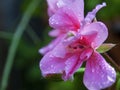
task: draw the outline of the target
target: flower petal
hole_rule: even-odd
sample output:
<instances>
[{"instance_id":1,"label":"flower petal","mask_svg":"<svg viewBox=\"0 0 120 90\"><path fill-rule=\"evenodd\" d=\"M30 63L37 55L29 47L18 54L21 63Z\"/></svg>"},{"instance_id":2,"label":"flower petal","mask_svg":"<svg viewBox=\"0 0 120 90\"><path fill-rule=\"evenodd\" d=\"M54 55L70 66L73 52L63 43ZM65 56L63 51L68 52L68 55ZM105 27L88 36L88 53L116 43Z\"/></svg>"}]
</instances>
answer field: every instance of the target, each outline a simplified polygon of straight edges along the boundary
<instances>
[{"instance_id":1,"label":"flower petal","mask_svg":"<svg viewBox=\"0 0 120 90\"><path fill-rule=\"evenodd\" d=\"M49 22L50 26L56 29L58 29L63 30L61 29L66 30L76 30L81 27L80 26L80 25L78 20L76 16L73 11L72 11L66 7L62 8L60 8L51 18L50 16Z\"/></svg>"},{"instance_id":2,"label":"flower petal","mask_svg":"<svg viewBox=\"0 0 120 90\"><path fill-rule=\"evenodd\" d=\"M60 0L47 0L48 6L48 12L49 16L51 16L57 11L58 7L57 6L57 2Z\"/></svg>"},{"instance_id":3,"label":"flower petal","mask_svg":"<svg viewBox=\"0 0 120 90\"><path fill-rule=\"evenodd\" d=\"M89 47L90 45L91 47L91 44L96 37L97 35L97 31L93 31L91 32L92 31L88 32L84 35L85 34L81 35L81 41L80 42L85 45Z\"/></svg>"},{"instance_id":4,"label":"flower petal","mask_svg":"<svg viewBox=\"0 0 120 90\"><path fill-rule=\"evenodd\" d=\"M79 22L83 20L84 18L84 0L59 0L57 4L57 5L59 8L62 7L66 6L73 11L80 21Z\"/></svg>"},{"instance_id":5,"label":"flower petal","mask_svg":"<svg viewBox=\"0 0 120 90\"><path fill-rule=\"evenodd\" d=\"M40 49L39 48L39 53L43 54L43 55L50 51L63 39L64 35L65 34L61 35L55 39L51 41L48 45Z\"/></svg>"},{"instance_id":6,"label":"flower petal","mask_svg":"<svg viewBox=\"0 0 120 90\"><path fill-rule=\"evenodd\" d=\"M50 74L62 74L64 70L65 66L65 61L67 60L59 58L52 56L52 52L49 52L41 59L40 64L40 68L43 76L45 77Z\"/></svg>"},{"instance_id":7,"label":"flower petal","mask_svg":"<svg viewBox=\"0 0 120 90\"><path fill-rule=\"evenodd\" d=\"M92 21L95 17L97 12L102 8L106 6L106 3L101 4L103 5L97 5L95 9L92 10L94 11L89 12L86 17L85 20L85 22L92 22Z\"/></svg>"},{"instance_id":8,"label":"flower petal","mask_svg":"<svg viewBox=\"0 0 120 90\"><path fill-rule=\"evenodd\" d=\"M87 35L90 31L92 33L93 32L97 32L97 34L94 38L92 42L91 40L91 44L93 48L97 48L98 47L105 41L108 36L108 30L106 26L104 26L106 25L101 22L93 22L93 23L85 25L83 29L83 30L80 31L80 34L85 35ZM91 39L90 37L89 39Z\"/></svg>"},{"instance_id":9,"label":"flower petal","mask_svg":"<svg viewBox=\"0 0 120 90\"><path fill-rule=\"evenodd\" d=\"M59 8L59 9L56 13L56 14L52 16L49 20L49 22L50 26L56 29L71 30L76 30L80 28L80 23L84 18L84 4L83 0L59 0L59 2L57 4Z\"/></svg>"},{"instance_id":10,"label":"flower petal","mask_svg":"<svg viewBox=\"0 0 120 90\"><path fill-rule=\"evenodd\" d=\"M79 59L79 54L74 54L76 55L73 55L66 60L65 65L66 65L65 68L65 72L63 74L63 78L65 81L69 79L73 79L73 75L78 69L79 68L80 68L83 62L83 61Z\"/></svg>"},{"instance_id":11,"label":"flower petal","mask_svg":"<svg viewBox=\"0 0 120 90\"><path fill-rule=\"evenodd\" d=\"M80 59L85 61L86 60L91 57L92 53L93 53L93 49L89 48L85 49L84 49L80 55Z\"/></svg>"},{"instance_id":12,"label":"flower petal","mask_svg":"<svg viewBox=\"0 0 120 90\"><path fill-rule=\"evenodd\" d=\"M94 52L90 59L87 61L86 66L85 72L84 75L84 83L86 87L90 90L100 90L106 88L110 86L115 82L116 78L116 73L114 69L114 68L111 67L104 59L101 55L95 52Z\"/></svg>"}]
</instances>

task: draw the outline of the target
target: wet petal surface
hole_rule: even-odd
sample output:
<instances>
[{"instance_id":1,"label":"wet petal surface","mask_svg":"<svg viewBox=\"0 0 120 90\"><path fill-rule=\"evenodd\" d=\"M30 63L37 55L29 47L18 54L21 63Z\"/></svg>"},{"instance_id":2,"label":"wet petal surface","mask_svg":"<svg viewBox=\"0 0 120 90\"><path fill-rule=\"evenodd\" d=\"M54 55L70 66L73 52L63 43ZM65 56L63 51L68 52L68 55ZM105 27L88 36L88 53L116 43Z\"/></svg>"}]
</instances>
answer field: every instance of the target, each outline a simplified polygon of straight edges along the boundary
<instances>
[{"instance_id":1,"label":"wet petal surface","mask_svg":"<svg viewBox=\"0 0 120 90\"><path fill-rule=\"evenodd\" d=\"M60 74L61 73L62 74L64 70L65 66L65 62L66 60L65 59L67 58L63 59L55 57L53 57L51 52L49 52L41 59L40 63L40 67L42 72L42 74L45 78L46 75L53 74Z\"/></svg>"},{"instance_id":2,"label":"wet petal surface","mask_svg":"<svg viewBox=\"0 0 120 90\"><path fill-rule=\"evenodd\" d=\"M79 59L79 54L74 54L76 55L73 55L66 60L65 64L66 66L65 67L65 71L63 75L63 78L66 82L66 80L71 79L72 80L73 79L73 75L78 69L79 68L80 68L83 62L83 61Z\"/></svg>"},{"instance_id":3,"label":"wet petal surface","mask_svg":"<svg viewBox=\"0 0 120 90\"><path fill-rule=\"evenodd\" d=\"M93 22L93 23L85 25L83 29L82 31L81 29L80 33L83 35L87 35L90 31L91 33L94 32L92 33L96 32L97 35L93 38L95 39L91 38L93 39L92 41L90 37L88 41L91 40L91 45L93 48L97 48L98 47L105 41L108 36L108 30L106 26L104 26L106 25L101 22Z\"/></svg>"},{"instance_id":4,"label":"wet petal surface","mask_svg":"<svg viewBox=\"0 0 120 90\"><path fill-rule=\"evenodd\" d=\"M116 73L114 69L107 63L101 55L97 53L93 53L93 54L89 60L87 61L86 66L85 72L84 75L84 83L86 87L90 90L100 90L106 88L110 86L115 82L116 78Z\"/></svg>"}]
</instances>

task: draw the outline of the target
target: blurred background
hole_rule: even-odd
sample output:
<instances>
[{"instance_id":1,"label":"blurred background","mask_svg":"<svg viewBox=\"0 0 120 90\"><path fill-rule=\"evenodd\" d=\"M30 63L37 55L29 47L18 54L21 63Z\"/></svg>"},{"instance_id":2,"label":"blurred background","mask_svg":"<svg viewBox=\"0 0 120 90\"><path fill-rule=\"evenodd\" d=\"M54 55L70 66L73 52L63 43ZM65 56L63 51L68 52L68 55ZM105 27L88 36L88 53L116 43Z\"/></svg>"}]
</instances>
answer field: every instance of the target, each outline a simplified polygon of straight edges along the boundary
<instances>
[{"instance_id":1,"label":"blurred background","mask_svg":"<svg viewBox=\"0 0 120 90\"><path fill-rule=\"evenodd\" d=\"M41 75L40 68L39 70L39 65L40 59L43 57L38 52L39 49L50 42L52 38L51 39L48 35L49 30L51 30L48 23L47 6L46 0L41 0L40 4L39 5L34 12L27 26L26 27L18 46L17 51L15 54L14 62L12 68L9 78L7 90L63 90L87 90L83 84L82 81L83 74L75 74L75 80L72 82L69 81L65 82L61 81L51 80L44 79ZM28 6L32 1L33 0L0 0L0 82L2 78L3 71L8 53L9 48L12 40L13 35L17 28L19 23L21 20L23 14ZM108 52L108 53L119 66L120 66L120 0L85 0L85 14L89 11L91 11L98 3L106 2L108 6L100 10L97 14L97 20L100 21L104 22L107 26L109 30L109 36L106 42L118 44L113 49ZM115 84L111 87L104 90L116 90L115 88Z\"/></svg>"}]
</instances>

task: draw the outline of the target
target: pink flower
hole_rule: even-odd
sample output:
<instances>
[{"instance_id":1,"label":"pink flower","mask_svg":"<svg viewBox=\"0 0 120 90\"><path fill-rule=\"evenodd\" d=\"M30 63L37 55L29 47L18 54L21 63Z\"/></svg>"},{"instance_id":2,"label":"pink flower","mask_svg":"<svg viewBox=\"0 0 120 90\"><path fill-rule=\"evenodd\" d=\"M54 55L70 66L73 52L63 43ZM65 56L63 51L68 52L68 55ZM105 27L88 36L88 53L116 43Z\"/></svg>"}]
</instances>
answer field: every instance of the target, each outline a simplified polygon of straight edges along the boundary
<instances>
[{"instance_id":1,"label":"pink flower","mask_svg":"<svg viewBox=\"0 0 120 90\"><path fill-rule=\"evenodd\" d=\"M51 41L48 45L44 47L39 50L39 53L43 54L43 55L50 51L57 45L60 40L62 40L66 33L72 29L70 28L71 29L67 28L68 29L60 28L56 28L52 30L49 32L49 35L52 37L57 37L55 39ZM64 6L68 7L68 4L71 3L72 0L63 0L65 1L59 0L47 0L48 6L48 12L49 16L51 16L55 14L58 10L58 9L62 10L59 8L66 7ZM74 20L75 19L73 15L73 19L73 20L69 20L69 21L76 21L72 23L74 24L73 27L73 31L75 31L76 32L79 27L80 29L80 24L77 20L77 17L76 20ZM50 26L52 24L51 19L50 17L49 23L50 21ZM79 6L80 9L82 6ZM80 10L83 12L83 9ZM67 18L69 19L69 17ZM68 22L70 23L72 22Z\"/></svg>"},{"instance_id":2,"label":"pink flower","mask_svg":"<svg viewBox=\"0 0 120 90\"><path fill-rule=\"evenodd\" d=\"M54 48L58 43L64 36L64 35L66 32L67 31L56 29L54 29L49 32L49 36L53 37L57 37L55 39L51 41L48 45L40 49L39 52L40 53L44 55L45 54ZM55 14L59 8L58 4L57 6L58 1L61 1L59 0L47 0L48 8L48 15L51 16Z\"/></svg>"},{"instance_id":3,"label":"pink flower","mask_svg":"<svg viewBox=\"0 0 120 90\"><path fill-rule=\"evenodd\" d=\"M65 35L67 33L72 30L72 31L76 32L80 27L80 21L77 20L81 19L82 21L83 17L83 12L84 8L81 8L85 6L83 4L76 7L76 14L77 14L81 17L77 18L76 17L75 15L74 17L74 13L73 13L70 11L69 11L66 13L64 13L65 11L64 12L65 8L67 10L70 6L69 4L72 4L71 2L73 2L73 0L47 0L48 6L48 12L49 16L52 16L53 15L53 19L52 17L49 19L49 23L54 29L49 32L49 35L53 37L57 37L55 39L51 41L48 45L40 49L39 52L44 55L45 54L50 51L57 45L60 40L62 40L62 39ZM71 24L69 27L69 25L65 27L67 28L63 28L65 24L64 23L63 21L63 27L59 28L55 28L52 26L52 22L53 24L55 17L54 19L54 14L57 13L60 15L61 12L63 12L62 19L60 16L60 20L65 19L63 18L67 18L64 20L68 21L65 23ZM59 23L58 19L59 21L59 17L57 17L57 20ZM83 3L83 1L79 1L82 3ZM71 8L73 8L73 5L72 6ZM75 2L74 5L76 4ZM65 7L67 7L67 9L66 8ZM68 17L67 15L68 14ZM57 25L57 22L56 23ZM75 23L72 23L73 22Z\"/></svg>"},{"instance_id":4,"label":"pink flower","mask_svg":"<svg viewBox=\"0 0 120 90\"><path fill-rule=\"evenodd\" d=\"M42 73L43 76L46 77L52 74L62 74L62 79L64 80L73 79L73 74L81 67L82 63L86 61L86 67L83 81L86 87L90 90L100 90L107 87L111 86L115 81L116 77L116 73L115 71L96 50L106 39L108 35L107 27L101 22L92 22L95 17L95 15L99 9L100 9L105 6L105 2L101 5L96 6L96 8L92 10L94 11L88 13L86 17L84 19L84 12L83 14L84 8L84 4L83 0L59 0L58 5L59 5L59 9L58 10L49 20L51 27L52 27L57 30L62 30L66 32L67 33L61 34L64 35L59 38L61 39L57 41L56 45L47 53L45 55L40 62L40 66ZM68 5L65 3L69 3Z\"/></svg>"}]
</instances>

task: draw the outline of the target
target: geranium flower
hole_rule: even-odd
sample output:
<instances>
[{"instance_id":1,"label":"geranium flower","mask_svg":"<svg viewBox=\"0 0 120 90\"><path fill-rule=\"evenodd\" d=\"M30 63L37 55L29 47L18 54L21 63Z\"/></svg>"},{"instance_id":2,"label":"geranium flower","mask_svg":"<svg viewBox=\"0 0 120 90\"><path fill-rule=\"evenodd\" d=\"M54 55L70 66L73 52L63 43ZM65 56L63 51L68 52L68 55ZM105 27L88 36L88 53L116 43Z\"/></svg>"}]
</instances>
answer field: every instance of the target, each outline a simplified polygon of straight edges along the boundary
<instances>
[{"instance_id":1,"label":"geranium flower","mask_svg":"<svg viewBox=\"0 0 120 90\"><path fill-rule=\"evenodd\" d=\"M49 32L49 36L53 37L57 37L55 39L51 41L48 45L40 49L39 52L40 53L44 55L45 54L54 48L58 43L64 36L65 33L67 33L63 31L65 30L54 29ZM49 17L55 14L59 8L57 4L59 0L47 0L48 8L48 13Z\"/></svg>"},{"instance_id":2,"label":"geranium flower","mask_svg":"<svg viewBox=\"0 0 120 90\"><path fill-rule=\"evenodd\" d=\"M54 48L58 43L64 36L64 35L66 32L67 31L56 29L54 29L49 32L49 36L53 37L57 37L55 39L51 41L48 45L40 49L39 52L40 53L44 55L45 54ZM55 13L59 8L57 4L59 0L47 0L48 8L48 15L51 16L54 14L55 14Z\"/></svg>"},{"instance_id":3,"label":"geranium flower","mask_svg":"<svg viewBox=\"0 0 120 90\"><path fill-rule=\"evenodd\" d=\"M105 6L105 2L101 5L97 5L95 9L94 8L92 12L89 12L85 18L84 17L83 10L84 12L84 4L83 0L59 0L58 4L60 8L58 10L53 16L49 19L51 27L57 29L66 31L67 33L63 35L62 39L59 40L53 49L47 53L45 55L40 62L40 68L44 77L46 77L53 74L62 74L62 79L66 81L66 80L73 79L73 74L81 67L82 63L86 61L86 66L83 81L86 87L90 90L100 90L107 87L111 86L115 81L116 77L116 73L115 71L96 50L106 39L108 35L107 27L101 22L93 22L93 20L95 17L95 15L99 9ZM68 2L68 6L67 4Z\"/></svg>"},{"instance_id":4,"label":"geranium flower","mask_svg":"<svg viewBox=\"0 0 120 90\"><path fill-rule=\"evenodd\" d=\"M61 18L61 20L65 18L67 19L66 22L67 20L66 24L68 21L68 24L75 24L70 26L70 28L68 25L67 29L61 28L55 28L49 32L49 35L52 37L56 37L55 39L51 41L48 45L40 49L39 52L40 53L44 55L45 54L51 50L57 45L60 40L62 40L66 33L67 33L72 30L72 31L76 31L74 32L78 31L76 30L80 28L80 23L81 22L77 21L81 19L82 20L84 16L83 15L84 8L80 8L85 6L83 5L85 4L82 4L76 7L76 9L76 14L79 14L76 16L81 16L78 18L77 19L75 15L75 18L73 13L72 12L70 17L69 14L71 11L69 13L68 11L68 16L61 16L64 18ZM63 0L65 1L59 0L47 0L48 6L48 12L49 16L50 16L54 15L57 11L57 13L61 13L62 12L58 10L58 9L62 10L62 7L67 7L68 8L70 7L69 4L70 3L74 1L70 0ZM50 24L52 28L52 25L51 25L54 21L53 22L54 18L50 18L49 20L49 24ZM83 3L83 1L79 1L82 3ZM78 9L80 10L77 11L77 9ZM73 4L72 6L74 6ZM75 10L71 10L73 11ZM66 8L63 8L64 9ZM59 18L58 19L59 21ZM57 25L57 22L56 23ZM73 22L75 23L72 23Z\"/></svg>"}]
</instances>

